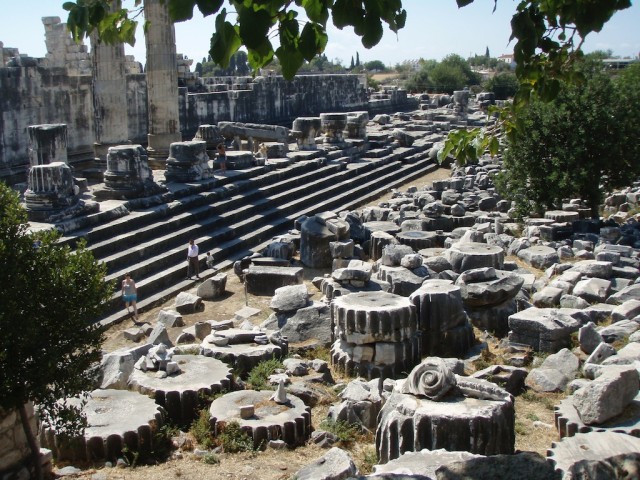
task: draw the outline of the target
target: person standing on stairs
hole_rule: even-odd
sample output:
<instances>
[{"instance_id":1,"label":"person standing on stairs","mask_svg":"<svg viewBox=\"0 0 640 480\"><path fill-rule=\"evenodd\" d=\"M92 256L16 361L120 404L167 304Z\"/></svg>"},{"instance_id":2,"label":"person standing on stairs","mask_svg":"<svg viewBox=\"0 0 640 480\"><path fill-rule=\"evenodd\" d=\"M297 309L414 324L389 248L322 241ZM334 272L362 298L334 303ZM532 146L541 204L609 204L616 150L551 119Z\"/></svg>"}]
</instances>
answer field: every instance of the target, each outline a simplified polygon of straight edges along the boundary
<instances>
[{"instance_id":1,"label":"person standing on stairs","mask_svg":"<svg viewBox=\"0 0 640 480\"><path fill-rule=\"evenodd\" d=\"M187 279L191 279L194 272L197 279L200 279L199 274L199 249L192 238L189 242L189 245L187 253L188 268L187 275Z\"/></svg>"},{"instance_id":2,"label":"person standing on stairs","mask_svg":"<svg viewBox=\"0 0 640 480\"><path fill-rule=\"evenodd\" d=\"M126 308L129 315L131 314L130 305L133 309L133 318L136 323L138 319L137 306L137 288L134 280L131 278L130 273L127 272L123 281L122 282L122 297Z\"/></svg>"},{"instance_id":3,"label":"person standing on stairs","mask_svg":"<svg viewBox=\"0 0 640 480\"><path fill-rule=\"evenodd\" d=\"M220 168L222 174L226 173L226 152L223 144L219 143L217 146L217 151Z\"/></svg>"}]
</instances>

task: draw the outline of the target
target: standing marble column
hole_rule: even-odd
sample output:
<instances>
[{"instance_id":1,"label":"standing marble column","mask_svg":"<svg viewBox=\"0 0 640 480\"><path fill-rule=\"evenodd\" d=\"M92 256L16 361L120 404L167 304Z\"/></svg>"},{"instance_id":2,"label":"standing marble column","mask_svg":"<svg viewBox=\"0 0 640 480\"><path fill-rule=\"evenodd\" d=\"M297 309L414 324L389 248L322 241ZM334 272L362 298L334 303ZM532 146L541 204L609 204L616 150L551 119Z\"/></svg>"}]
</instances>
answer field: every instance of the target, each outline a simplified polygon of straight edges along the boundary
<instances>
[{"instance_id":1,"label":"standing marble column","mask_svg":"<svg viewBox=\"0 0 640 480\"><path fill-rule=\"evenodd\" d=\"M94 32L91 36L92 53L91 51L93 77L92 82L92 88L94 108L94 118L95 138L94 149L97 167L102 171L106 170L107 155L109 147L127 143L128 136L127 90L124 43L110 45L102 42ZM111 0L111 12L121 8L121 0Z\"/></svg>"},{"instance_id":2,"label":"standing marble column","mask_svg":"<svg viewBox=\"0 0 640 480\"><path fill-rule=\"evenodd\" d=\"M32 125L27 127L29 138L29 160L32 167L40 165L45 165L56 162L68 163L67 150L67 124L43 124L41 125Z\"/></svg>"},{"instance_id":3,"label":"standing marble column","mask_svg":"<svg viewBox=\"0 0 640 480\"><path fill-rule=\"evenodd\" d=\"M144 7L146 20L149 24L145 34L145 40L147 53L146 72L148 99L148 150L150 165L158 167L164 167L165 161L169 154L170 143L181 141L179 114L175 29L169 17L167 3L159 0L144 0Z\"/></svg>"}]
</instances>

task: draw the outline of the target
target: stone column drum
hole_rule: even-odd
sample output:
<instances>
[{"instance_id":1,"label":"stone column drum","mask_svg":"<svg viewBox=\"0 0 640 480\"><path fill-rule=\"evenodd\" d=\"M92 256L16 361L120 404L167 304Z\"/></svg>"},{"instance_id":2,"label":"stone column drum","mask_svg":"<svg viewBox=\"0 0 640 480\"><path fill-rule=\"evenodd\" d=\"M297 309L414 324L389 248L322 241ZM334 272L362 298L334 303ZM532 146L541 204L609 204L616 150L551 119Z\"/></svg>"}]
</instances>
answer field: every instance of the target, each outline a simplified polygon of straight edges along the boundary
<instances>
[{"instance_id":1,"label":"stone column drum","mask_svg":"<svg viewBox=\"0 0 640 480\"><path fill-rule=\"evenodd\" d=\"M217 144L224 143L224 138L221 134L218 126L214 125L205 124L199 126L193 139L195 141L205 141L206 145L207 153L215 157L216 153Z\"/></svg>"},{"instance_id":2,"label":"stone column drum","mask_svg":"<svg viewBox=\"0 0 640 480\"><path fill-rule=\"evenodd\" d=\"M411 369L420 361L420 342L414 306L406 297L384 292L359 292L335 298L332 305L332 326L336 340L332 347L332 363L350 375L362 376L368 378L394 378Z\"/></svg>"},{"instance_id":3,"label":"stone column drum","mask_svg":"<svg viewBox=\"0 0 640 480\"><path fill-rule=\"evenodd\" d=\"M194 140L185 142L175 142L171 144L169 158L167 159L165 177L167 181L184 182L197 181L211 177L212 172L208 164L209 159L206 149L206 142Z\"/></svg>"},{"instance_id":4,"label":"stone column drum","mask_svg":"<svg viewBox=\"0 0 640 480\"><path fill-rule=\"evenodd\" d=\"M369 118L368 112L363 111L361 112L347 112L347 122L346 127L343 133L344 137L351 139L358 139L367 140L367 133L366 128Z\"/></svg>"},{"instance_id":5,"label":"stone column drum","mask_svg":"<svg viewBox=\"0 0 640 480\"><path fill-rule=\"evenodd\" d=\"M102 190L93 190L97 198L126 199L135 198L159 192L162 188L154 183L152 172L148 165L147 151L140 145L121 145L108 148L106 170L103 175L105 186Z\"/></svg>"},{"instance_id":6,"label":"stone column drum","mask_svg":"<svg viewBox=\"0 0 640 480\"><path fill-rule=\"evenodd\" d=\"M418 452L424 449L433 450L463 451L484 455L513 454L515 441L515 413L513 399L509 393L489 381L455 375L441 358L429 357L413 369L406 380L399 380L378 416L378 426L376 432L376 447L380 463L384 464L406 452Z\"/></svg>"},{"instance_id":7,"label":"stone column drum","mask_svg":"<svg viewBox=\"0 0 640 480\"><path fill-rule=\"evenodd\" d=\"M446 357L456 357L461 358L472 346L474 337L473 330L463 306L460 288L448 280L433 279L425 281L409 298L416 308L417 319L419 327L422 333L422 354Z\"/></svg>"},{"instance_id":8,"label":"stone column drum","mask_svg":"<svg viewBox=\"0 0 640 480\"><path fill-rule=\"evenodd\" d=\"M56 162L67 163L67 124L43 124L28 126L29 142L29 158L31 166L44 165Z\"/></svg>"},{"instance_id":9,"label":"stone column drum","mask_svg":"<svg viewBox=\"0 0 640 480\"><path fill-rule=\"evenodd\" d=\"M321 124L321 128L324 135L323 143L331 145L342 145L344 142L343 132L347 126L347 113L322 113L320 116Z\"/></svg>"},{"instance_id":10,"label":"stone column drum","mask_svg":"<svg viewBox=\"0 0 640 480\"><path fill-rule=\"evenodd\" d=\"M164 167L164 160L168 156L171 143L181 141L181 136L179 116L177 68L175 30L168 13L168 4L159 0L144 0L144 11L148 26L145 32L145 41L147 53L146 74L148 98L149 125L148 142L148 153L158 167Z\"/></svg>"},{"instance_id":11,"label":"stone column drum","mask_svg":"<svg viewBox=\"0 0 640 480\"><path fill-rule=\"evenodd\" d=\"M321 119L318 117L299 117L294 120L292 127L291 133L296 140L297 144L299 150L316 150L317 148L315 141L316 136L320 135L321 129Z\"/></svg>"},{"instance_id":12,"label":"stone column drum","mask_svg":"<svg viewBox=\"0 0 640 480\"><path fill-rule=\"evenodd\" d=\"M32 166L28 175L28 188L25 193L26 208L30 219L36 221L45 221L49 215L77 204L79 199L77 195L71 168L64 162L52 162L54 163Z\"/></svg>"}]
</instances>

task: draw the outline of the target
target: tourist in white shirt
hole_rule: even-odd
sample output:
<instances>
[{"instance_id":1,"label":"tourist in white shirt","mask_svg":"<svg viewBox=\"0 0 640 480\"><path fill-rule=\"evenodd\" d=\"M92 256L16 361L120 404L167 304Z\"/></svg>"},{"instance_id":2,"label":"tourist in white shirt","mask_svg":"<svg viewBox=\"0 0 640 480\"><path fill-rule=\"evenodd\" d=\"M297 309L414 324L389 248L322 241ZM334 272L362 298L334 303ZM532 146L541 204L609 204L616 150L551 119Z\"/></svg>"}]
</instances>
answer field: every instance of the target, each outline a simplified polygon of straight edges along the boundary
<instances>
[{"instance_id":1,"label":"tourist in white shirt","mask_svg":"<svg viewBox=\"0 0 640 480\"><path fill-rule=\"evenodd\" d=\"M198 280L199 278L199 261L198 257L199 253L199 249L194 240L190 240L187 254L188 266L187 279L191 279L194 272Z\"/></svg>"}]
</instances>

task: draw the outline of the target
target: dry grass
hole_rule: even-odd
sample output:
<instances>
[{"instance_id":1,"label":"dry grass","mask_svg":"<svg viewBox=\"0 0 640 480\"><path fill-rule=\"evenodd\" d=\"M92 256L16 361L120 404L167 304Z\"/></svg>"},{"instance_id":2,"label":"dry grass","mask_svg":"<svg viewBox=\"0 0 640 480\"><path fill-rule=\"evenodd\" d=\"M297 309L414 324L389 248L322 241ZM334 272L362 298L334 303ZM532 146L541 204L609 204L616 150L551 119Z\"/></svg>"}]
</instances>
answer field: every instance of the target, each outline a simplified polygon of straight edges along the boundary
<instances>
[{"instance_id":1,"label":"dry grass","mask_svg":"<svg viewBox=\"0 0 640 480\"><path fill-rule=\"evenodd\" d=\"M565 395L556 393L538 394L528 392L517 397L515 402L516 416L516 450L533 451L545 456L547 449L551 447L551 443L560 440L555 425L553 406L558 405Z\"/></svg>"}]
</instances>

